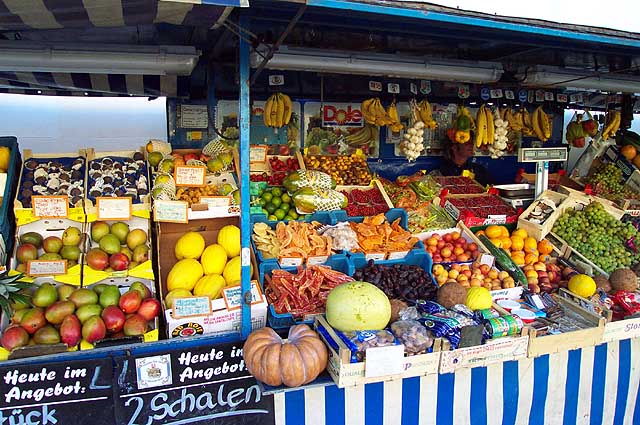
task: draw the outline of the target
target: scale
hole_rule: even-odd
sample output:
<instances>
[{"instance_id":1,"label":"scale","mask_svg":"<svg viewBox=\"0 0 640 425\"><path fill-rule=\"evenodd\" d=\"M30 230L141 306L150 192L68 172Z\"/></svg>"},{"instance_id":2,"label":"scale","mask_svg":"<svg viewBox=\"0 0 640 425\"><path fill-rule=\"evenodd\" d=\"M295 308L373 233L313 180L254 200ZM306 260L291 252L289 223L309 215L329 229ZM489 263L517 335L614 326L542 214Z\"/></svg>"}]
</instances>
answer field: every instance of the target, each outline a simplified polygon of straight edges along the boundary
<instances>
[{"instance_id":1,"label":"scale","mask_svg":"<svg viewBox=\"0 0 640 425\"><path fill-rule=\"evenodd\" d=\"M518 152L518 162L529 163L536 163L536 171L535 194L536 198L548 188L548 180L549 162L566 162L568 154L567 148L563 147L553 147L551 148L520 148Z\"/></svg>"}]
</instances>

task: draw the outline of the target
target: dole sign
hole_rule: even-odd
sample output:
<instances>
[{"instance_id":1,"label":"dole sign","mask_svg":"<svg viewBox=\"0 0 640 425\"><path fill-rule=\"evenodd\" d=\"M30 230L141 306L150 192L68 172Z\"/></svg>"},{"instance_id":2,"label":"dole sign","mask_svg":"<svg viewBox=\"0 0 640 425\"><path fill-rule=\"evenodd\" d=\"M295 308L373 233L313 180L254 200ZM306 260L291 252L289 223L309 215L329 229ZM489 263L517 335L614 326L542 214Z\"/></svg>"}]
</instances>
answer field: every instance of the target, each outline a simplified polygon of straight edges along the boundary
<instances>
[{"instance_id":1,"label":"dole sign","mask_svg":"<svg viewBox=\"0 0 640 425\"><path fill-rule=\"evenodd\" d=\"M362 115L359 104L325 104L321 112L322 118L322 127L362 127L364 124Z\"/></svg>"}]
</instances>

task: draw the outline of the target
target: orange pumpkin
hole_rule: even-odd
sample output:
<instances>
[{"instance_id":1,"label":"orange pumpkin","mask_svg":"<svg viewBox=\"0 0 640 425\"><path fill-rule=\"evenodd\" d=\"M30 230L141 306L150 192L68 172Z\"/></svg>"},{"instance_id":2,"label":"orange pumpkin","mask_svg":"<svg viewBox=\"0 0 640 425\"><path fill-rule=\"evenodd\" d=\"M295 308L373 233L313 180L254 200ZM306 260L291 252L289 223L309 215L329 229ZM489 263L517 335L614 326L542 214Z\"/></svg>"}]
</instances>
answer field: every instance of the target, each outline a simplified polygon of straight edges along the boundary
<instances>
[{"instance_id":1,"label":"orange pumpkin","mask_svg":"<svg viewBox=\"0 0 640 425\"><path fill-rule=\"evenodd\" d=\"M272 386L284 385L290 387L297 387L313 381L326 367L328 359L328 353L326 347L317 334L306 325L296 325L289 329L288 339L284 340L271 328L262 328L251 333L244 345L243 354L245 363L250 373L258 380Z\"/></svg>"}]
</instances>

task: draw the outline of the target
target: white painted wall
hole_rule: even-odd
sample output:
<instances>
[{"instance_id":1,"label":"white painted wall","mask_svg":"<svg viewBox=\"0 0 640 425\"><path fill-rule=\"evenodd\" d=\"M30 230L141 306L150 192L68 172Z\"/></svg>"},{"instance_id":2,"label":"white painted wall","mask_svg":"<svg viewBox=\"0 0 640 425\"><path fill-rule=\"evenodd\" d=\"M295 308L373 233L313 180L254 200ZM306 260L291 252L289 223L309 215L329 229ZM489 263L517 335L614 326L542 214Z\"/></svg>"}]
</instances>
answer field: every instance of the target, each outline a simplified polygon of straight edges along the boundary
<instances>
[{"instance_id":1,"label":"white painted wall","mask_svg":"<svg viewBox=\"0 0 640 425\"><path fill-rule=\"evenodd\" d=\"M136 149L152 138L166 140L166 101L163 97L149 102L148 98L125 97L73 97L0 94L0 136L16 136L21 149L31 149L35 152L46 153L56 153L74 152L81 148L92 147L99 151L126 150Z\"/></svg>"}]
</instances>

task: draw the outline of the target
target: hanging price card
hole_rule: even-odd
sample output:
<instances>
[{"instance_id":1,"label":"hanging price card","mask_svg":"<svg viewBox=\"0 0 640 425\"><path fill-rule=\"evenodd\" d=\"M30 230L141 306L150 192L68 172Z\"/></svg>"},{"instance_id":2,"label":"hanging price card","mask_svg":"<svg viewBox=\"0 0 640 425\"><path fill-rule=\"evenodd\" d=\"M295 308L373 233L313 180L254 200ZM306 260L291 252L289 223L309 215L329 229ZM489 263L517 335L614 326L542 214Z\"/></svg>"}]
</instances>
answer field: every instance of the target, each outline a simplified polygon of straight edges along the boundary
<instances>
[{"instance_id":1,"label":"hanging price card","mask_svg":"<svg viewBox=\"0 0 640 425\"><path fill-rule=\"evenodd\" d=\"M418 88L416 84L414 83L410 83L410 92L415 95L419 94L418 93Z\"/></svg>"},{"instance_id":2,"label":"hanging price card","mask_svg":"<svg viewBox=\"0 0 640 425\"><path fill-rule=\"evenodd\" d=\"M100 197L96 199L97 217L98 220L120 220L127 221L131 219L132 213L132 197Z\"/></svg>"},{"instance_id":3,"label":"hanging price card","mask_svg":"<svg viewBox=\"0 0 640 425\"><path fill-rule=\"evenodd\" d=\"M250 164L261 163L265 163L267 160L267 146L261 145L250 145Z\"/></svg>"},{"instance_id":4,"label":"hanging price card","mask_svg":"<svg viewBox=\"0 0 640 425\"><path fill-rule=\"evenodd\" d=\"M555 97L553 92L548 92L548 91L544 93L544 100L547 101L553 101Z\"/></svg>"},{"instance_id":5,"label":"hanging price card","mask_svg":"<svg viewBox=\"0 0 640 425\"><path fill-rule=\"evenodd\" d=\"M187 202L181 201L172 201L156 200L154 203L154 220L157 222L163 222L186 223L188 222L188 206Z\"/></svg>"},{"instance_id":6,"label":"hanging price card","mask_svg":"<svg viewBox=\"0 0 640 425\"><path fill-rule=\"evenodd\" d=\"M556 96L558 102L563 103L567 103L568 101L568 95L564 94L562 94L558 93Z\"/></svg>"},{"instance_id":7,"label":"hanging price card","mask_svg":"<svg viewBox=\"0 0 640 425\"><path fill-rule=\"evenodd\" d=\"M515 95L513 90L505 90L504 93L506 99L509 100L513 100L515 99Z\"/></svg>"},{"instance_id":8,"label":"hanging price card","mask_svg":"<svg viewBox=\"0 0 640 425\"><path fill-rule=\"evenodd\" d=\"M206 167L202 166L176 166L174 173L174 177L176 186L201 187L206 186Z\"/></svg>"},{"instance_id":9,"label":"hanging price card","mask_svg":"<svg viewBox=\"0 0 640 425\"><path fill-rule=\"evenodd\" d=\"M388 93L395 94L399 94L400 92L400 85L396 83L388 83L387 85L387 89Z\"/></svg>"},{"instance_id":10,"label":"hanging price card","mask_svg":"<svg viewBox=\"0 0 640 425\"><path fill-rule=\"evenodd\" d=\"M67 260L36 260L32 261L27 261L26 274L30 276L43 276L62 275L66 274L67 270Z\"/></svg>"},{"instance_id":11,"label":"hanging price card","mask_svg":"<svg viewBox=\"0 0 640 425\"><path fill-rule=\"evenodd\" d=\"M69 214L69 201L67 196L33 196L32 200L33 216L41 218L66 218Z\"/></svg>"},{"instance_id":12,"label":"hanging price card","mask_svg":"<svg viewBox=\"0 0 640 425\"><path fill-rule=\"evenodd\" d=\"M211 305L209 297L190 297L186 298L175 298L173 305L173 317L177 318L199 316L206 316L211 314Z\"/></svg>"},{"instance_id":13,"label":"hanging price card","mask_svg":"<svg viewBox=\"0 0 640 425\"><path fill-rule=\"evenodd\" d=\"M378 92L382 92L382 83L377 81L369 81L369 90L372 91Z\"/></svg>"},{"instance_id":14,"label":"hanging price card","mask_svg":"<svg viewBox=\"0 0 640 425\"><path fill-rule=\"evenodd\" d=\"M536 90L535 93L535 101L538 102L543 102L545 99L545 91L543 90Z\"/></svg>"}]
</instances>

